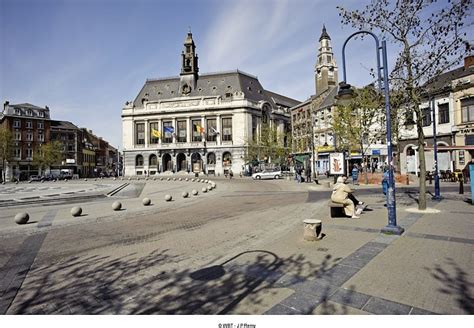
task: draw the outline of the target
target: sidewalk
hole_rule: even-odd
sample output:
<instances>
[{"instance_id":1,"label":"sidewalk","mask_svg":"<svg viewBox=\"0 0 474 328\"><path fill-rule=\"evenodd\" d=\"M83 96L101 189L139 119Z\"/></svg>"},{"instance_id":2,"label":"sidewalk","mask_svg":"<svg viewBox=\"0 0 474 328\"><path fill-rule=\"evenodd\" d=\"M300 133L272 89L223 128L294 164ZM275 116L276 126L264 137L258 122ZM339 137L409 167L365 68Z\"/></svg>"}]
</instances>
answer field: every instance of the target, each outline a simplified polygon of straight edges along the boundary
<instances>
[{"instance_id":1,"label":"sidewalk","mask_svg":"<svg viewBox=\"0 0 474 328\"><path fill-rule=\"evenodd\" d=\"M314 216L322 219L324 238L316 242L302 241L303 226L299 226L263 249L280 256L281 264L276 271L268 268L264 262L258 264L246 274L254 279L265 277L258 295L253 295L233 309L232 314L427 314L474 314L473 299L474 267L473 206L461 200L445 200L439 203L429 202L429 213L416 213L416 204L407 198L398 199L397 215L399 225L405 228L405 233L401 236L382 235L379 230L387 224L387 213L382 198L375 196L366 200L373 211L364 212L360 220L342 219L331 219L323 213ZM256 306L255 298L260 300Z\"/></svg>"}]
</instances>

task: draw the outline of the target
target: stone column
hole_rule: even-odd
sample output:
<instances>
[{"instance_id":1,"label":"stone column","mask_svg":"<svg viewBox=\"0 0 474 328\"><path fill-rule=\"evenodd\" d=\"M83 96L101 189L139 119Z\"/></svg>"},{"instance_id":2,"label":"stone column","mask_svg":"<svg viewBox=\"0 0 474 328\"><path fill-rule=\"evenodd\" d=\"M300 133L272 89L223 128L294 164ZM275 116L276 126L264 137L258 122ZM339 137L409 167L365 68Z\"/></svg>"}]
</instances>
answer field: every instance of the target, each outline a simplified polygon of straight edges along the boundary
<instances>
[{"instance_id":1,"label":"stone column","mask_svg":"<svg viewBox=\"0 0 474 328\"><path fill-rule=\"evenodd\" d=\"M177 121L176 117L174 118L173 119L173 123L174 133L172 135L172 141L173 143L177 143Z\"/></svg>"},{"instance_id":2,"label":"stone column","mask_svg":"<svg viewBox=\"0 0 474 328\"><path fill-rule=\"evenodd\" d=\"M149 123L148 119L145 119L144 123L145 127L145 148L148 148L149 146L149 139L150 137L149 132L150 126L149 128Z\"/></svg>"},{"instance_id":3,"label":"stone column","mask_svg":"<svg viewBox=\"0 0 474 328\"><path fill-rule=\"evenodd\" d=\"M158 145L161 145L162 143L163 134L162 123L161 119L158 119L157 124L158 122L158 128L160 132L160 138L158 140Z\"/></svg>"},{"instance_id":4,"label":"stone column","mask_svg":"<svg viewBox=\"0 0 474 328\"><path fill-rule=\"evenodd\" d=\"M191 142L192 138L192 126L190 116L186 117L186 142L189 143Z\"/></svg>"},{"instance_id":5,"label":"stone column","mask_svg":"<svg viewBox=\"0 0 474 328\"><path fill-rule=\"evenodd\" d=\"M220 115L217 115L216 120L216 128L219 133L216 137L217 143L217 145L221 145L222 139L222 128L221 119Z\"/></svg>"}]
</instances>

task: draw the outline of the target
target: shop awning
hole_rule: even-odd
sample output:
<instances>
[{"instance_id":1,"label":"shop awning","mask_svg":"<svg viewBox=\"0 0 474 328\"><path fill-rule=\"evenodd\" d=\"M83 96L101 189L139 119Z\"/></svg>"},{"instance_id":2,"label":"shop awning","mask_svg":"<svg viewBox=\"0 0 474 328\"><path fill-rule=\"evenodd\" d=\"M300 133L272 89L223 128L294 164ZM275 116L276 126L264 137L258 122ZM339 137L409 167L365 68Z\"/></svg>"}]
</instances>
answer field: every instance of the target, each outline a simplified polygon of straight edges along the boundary
<instances>
[{"instance_id":1,"label":"shop awning","mask_svg":"<svg viewBox=\"0 0 474 328\"><path fill-rule=\"evenodd\" d=\"M309 157L309 155L296 155L293 157L295 161L297 161L301 163L305 163L305 162Z\"/></svg>"}]
</instances>

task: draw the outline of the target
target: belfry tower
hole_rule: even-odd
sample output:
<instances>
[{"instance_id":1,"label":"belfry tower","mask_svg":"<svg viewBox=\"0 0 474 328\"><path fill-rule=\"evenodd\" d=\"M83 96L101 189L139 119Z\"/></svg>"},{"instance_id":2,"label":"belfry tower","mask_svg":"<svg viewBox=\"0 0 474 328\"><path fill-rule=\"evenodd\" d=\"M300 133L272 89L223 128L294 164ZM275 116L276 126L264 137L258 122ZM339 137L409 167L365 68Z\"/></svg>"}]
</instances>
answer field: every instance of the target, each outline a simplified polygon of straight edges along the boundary
<instances>
[{"instance_id":1,"label":"belfry tower","mask_svg":"<svg viewBox=\"0 0 474 328\"><path fill-rule=\"evenodd\" d=\"M182 58L182 66L180 76L180 93L184 95L188 94L196 88L196 84L198 79L198 57L195 51L195 45L193 40L191 31L189 31L186 38L184 42L184 49L181 54Z\"/></svg>"},{"instance_id":2,"label":"belfry tower","mask_svg":"<svg viewBox=\"0 0 474 328\"><path fill-rule=\"evenodd\" d=\"M333 86L337 86L338 82L337 67L333 53L331 43L331 39L326 30L325 26L323 25L322 33L319 39L319 46L317 59L315 67L315 74L316 96L322 93L328 89Z\"/></svg>"}]
</instances>

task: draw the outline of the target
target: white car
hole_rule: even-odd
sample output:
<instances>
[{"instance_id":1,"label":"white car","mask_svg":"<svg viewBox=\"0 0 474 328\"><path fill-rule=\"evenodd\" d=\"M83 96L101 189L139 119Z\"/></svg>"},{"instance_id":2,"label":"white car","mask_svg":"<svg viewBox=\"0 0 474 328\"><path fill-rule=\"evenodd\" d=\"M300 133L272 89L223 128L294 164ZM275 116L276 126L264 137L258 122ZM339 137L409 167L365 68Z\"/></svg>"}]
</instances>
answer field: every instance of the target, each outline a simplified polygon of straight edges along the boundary
<instances>
[{"instance_id":1,"label":"white car","mask_svg":"<svg viewBox=\"0 0 474 328\"><path fill-rule=\"evenodd\" d=\"M252 174L252 179L260 180L261 179L280 179L282 174L281 175L281 171L261 171L263 172L259 172Z\"/></svg>"}]
</instances>

